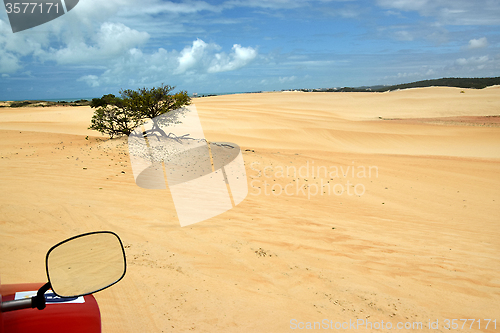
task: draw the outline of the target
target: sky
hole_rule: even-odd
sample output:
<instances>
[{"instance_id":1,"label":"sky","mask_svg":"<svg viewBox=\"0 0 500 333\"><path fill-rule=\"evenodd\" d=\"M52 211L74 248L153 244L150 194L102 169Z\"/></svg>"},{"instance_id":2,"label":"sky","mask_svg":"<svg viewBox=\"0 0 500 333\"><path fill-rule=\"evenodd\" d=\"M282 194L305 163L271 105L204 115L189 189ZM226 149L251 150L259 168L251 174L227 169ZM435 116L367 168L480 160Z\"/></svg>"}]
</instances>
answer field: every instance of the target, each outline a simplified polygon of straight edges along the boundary
<instances>
[{"instance_id":1,"label":"sky","mask_svg":"<svg viewBox=\"0 0 500 333\"><path fill-rule=\"evenodd\" d=\"M219 0L215 1L161 0L80 0L76 7L59 18L36 27L16 33L12 32L6 10L0 9L0 100L84 98L99 97L107 93L119 94L119 90L158 86L163 83L191 93L221 93L392 84L444 77L487 77L500 76L500 0Z\"/></svg>"}]
</instances>

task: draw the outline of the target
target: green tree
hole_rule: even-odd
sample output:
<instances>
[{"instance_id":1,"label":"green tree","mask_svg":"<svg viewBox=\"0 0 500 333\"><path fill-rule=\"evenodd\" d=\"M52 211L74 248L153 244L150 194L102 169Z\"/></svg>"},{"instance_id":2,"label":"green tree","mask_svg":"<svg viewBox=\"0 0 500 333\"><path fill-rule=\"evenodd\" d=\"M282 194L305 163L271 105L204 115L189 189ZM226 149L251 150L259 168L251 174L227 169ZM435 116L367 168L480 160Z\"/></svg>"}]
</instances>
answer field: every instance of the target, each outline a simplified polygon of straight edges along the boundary
<instances>
[{"instance_id":1,"label":"green tree","mask_svg":"<svg viewBox=\"0 0 500 333\"><path fill-rule=\"evenodd\" d=\"M94 112L89 129L96 130L103 134L109 135L111 139L116 136L129 135L137 126L141 125L142 121L136 114L129 109L117 107L116 105L108 105L105 107L100 107Z\"/></svg>"},{"instance_id":2,"label":"green tree","mask_svg":"<svg viewBox=\"0 0 500 333\"><path fill-rule=\"evenodd\" d=\"M90 104L91 107L94 108L105 107L108 105L114 105L123 106L123 102L120 97L115 97L115 95L111 94L106 94L108 95L104 95L100 98L93 98Z\"/></svg>"},{"instance_id":3,"label":"green tree","mask_svg":"<svg viewBox=\"0 0 500 333\"><path fill-rule=\"evenodd\" d=\"M93 115L89 129L98 131L111 137L123 135L128 135L138 126L142 124L148 119L153 119L153 127L151 131L156 131L163 135L166 135L161 129L156 118L161 115L190 104L190 98L185 90L174 94L170 93L176 88L163 84L159 87L147 88L140 88L137 90L124 90L120 91L121 97L116 97L111 94L105 95L99 99L93 99L91 103L91 108L97 108ZM176 119L170 119L171 122Z\"/></svg>"}]
</instances>

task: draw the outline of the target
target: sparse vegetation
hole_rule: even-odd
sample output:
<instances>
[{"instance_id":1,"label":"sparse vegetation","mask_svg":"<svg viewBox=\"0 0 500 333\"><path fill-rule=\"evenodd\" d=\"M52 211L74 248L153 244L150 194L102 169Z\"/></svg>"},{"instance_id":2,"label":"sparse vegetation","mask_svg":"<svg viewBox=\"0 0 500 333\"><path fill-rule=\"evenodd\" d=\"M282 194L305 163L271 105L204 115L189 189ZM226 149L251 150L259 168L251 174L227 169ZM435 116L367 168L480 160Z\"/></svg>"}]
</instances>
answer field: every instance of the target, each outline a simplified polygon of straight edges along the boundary
<instances>
[{"instance_id":1,"label":"sparse vegetation","mask_svg":"<svg viewBox=\"0 0 500 333\"><path fill-rule=\"evenodd\" d=\"M29 101L15 101L10 104L10 108L11 107L15 108L20 107L26 106L34 103L31 102Z\"/></svg>"},{"instance_id":2,"label":"sparse vegetation","mask_svg":"<svg viewBox=\"0 0 500 333\"><path fill-rule=\"evenodd\" d=\"M51 102L53 101L34 100L16 101L10 102L10 105L4 105L0 106L1 107L10 107L14 108L23 107L39 107L62 106L85 106L91 103L87 100L82 99L72 102L63 101Z\"/></svg>"}]
</instances>

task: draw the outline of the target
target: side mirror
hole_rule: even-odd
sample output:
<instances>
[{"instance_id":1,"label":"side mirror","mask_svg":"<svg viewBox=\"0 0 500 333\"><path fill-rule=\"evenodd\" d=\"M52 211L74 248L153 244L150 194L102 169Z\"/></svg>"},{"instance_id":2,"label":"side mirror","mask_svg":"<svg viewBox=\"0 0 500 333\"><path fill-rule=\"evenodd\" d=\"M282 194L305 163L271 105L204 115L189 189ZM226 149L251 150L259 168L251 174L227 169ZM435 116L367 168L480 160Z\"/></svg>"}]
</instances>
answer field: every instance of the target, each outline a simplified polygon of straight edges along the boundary
<instances>
[{"instance_id":1,"label":"side mirror","mask_svg":"<svg viewBox=\"0 0 500 333\"><path fill-rule=\"evenodd\" d=\"M50 248L46 256L46 267L48 282L39 289L36 296L26 299L2 302L0 304L0 311L5 312L28 308L44 309L46 304L45 293L50 288L58 297L78 297L97 292L113 285L124 277L126 270L125 252L121 240L115 233L108 231L98 231L79 235L63 241Z\"/></svg>"},{"instance_id":2,"label":"side mirror","mask_svg":"<svg viewBox=\"0 0 500 333\"><path fill-rule=\"evenodd\" d=\"M46 266L47 276L53 292L60 297L77 297L97 292L113 285L119 281L124 277L126 270L126 264L124 248L120 239L115 233L106 231L88 233L76 236L59 243L52 247L48 252L46 258Z\"/></svg>"}]
</instances>

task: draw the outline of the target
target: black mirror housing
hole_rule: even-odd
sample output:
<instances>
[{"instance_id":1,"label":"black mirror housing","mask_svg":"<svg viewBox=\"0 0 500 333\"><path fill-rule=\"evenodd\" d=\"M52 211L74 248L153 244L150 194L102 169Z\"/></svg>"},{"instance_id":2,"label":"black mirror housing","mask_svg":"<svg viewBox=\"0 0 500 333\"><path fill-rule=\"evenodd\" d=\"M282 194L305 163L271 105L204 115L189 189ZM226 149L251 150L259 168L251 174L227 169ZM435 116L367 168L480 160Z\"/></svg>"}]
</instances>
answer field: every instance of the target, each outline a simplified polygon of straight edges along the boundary
<instances>
[{"instance_id":1,"label":"black mirror housing","mask_svg":"<svg viewBox=\"0 0 500 333\"><path fill-rule=\"evenodd\" d=\"M125 252L121 240L115 233L108 231L99 231L78 235L63 241L53 246L48 252L46 256L46 269L48 280L51 286L52 291L59 297L77 297L86 295L100 291L113 285L122 279L126 272L126 261Z\"/></svg>"}]
</instances>

